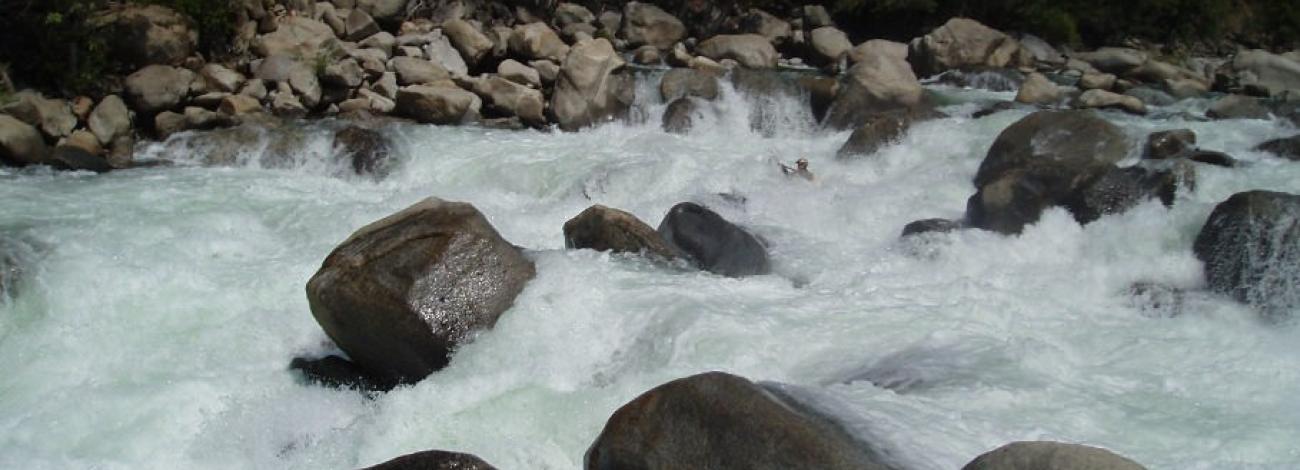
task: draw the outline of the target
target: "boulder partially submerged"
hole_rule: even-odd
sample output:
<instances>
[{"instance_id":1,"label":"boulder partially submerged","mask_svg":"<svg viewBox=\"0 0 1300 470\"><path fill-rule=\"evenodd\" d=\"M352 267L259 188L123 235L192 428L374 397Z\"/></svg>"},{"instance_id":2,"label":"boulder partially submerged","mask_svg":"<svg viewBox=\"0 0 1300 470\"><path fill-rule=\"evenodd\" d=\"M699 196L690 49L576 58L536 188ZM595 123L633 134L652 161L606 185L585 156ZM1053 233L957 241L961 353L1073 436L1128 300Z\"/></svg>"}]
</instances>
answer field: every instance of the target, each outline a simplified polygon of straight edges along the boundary
<instances>
[{"instance_id":1,"label":"boulder partially submerged","mask_svg":"<svg viewBox=\"0 0 1300 470\"><path fill-rule=\"evenodd\" d=\"M1300 304L1300 199L1300 195L1266 191L1251 191L1236 194L1215 207L1196 239L1193 249L1196 255L1205 265L1206 280L1211 290L1256 307L1265 315L1274 317L1289 316Z\"/></svg>"},{"instance_id":2,"label":"boulder partially submerged","mask_svg":"<svg viewBox=\"0 0 1300 470\"><path fill-rule=\"evenodd\" d=\"M360 366L374 376L405 383L414 382L446 366L454 347L471 339L478 332L492 327L535 273L534 265L514 246L504 240L473 205L430 198L358 230L331 253L307 285L307 294L313 315L329 337Z\"/></svg>"},{"instance_id":3,"label":"boulder partially submerged","mask_svg":"<svg viewBox=\"0 0 1300 470\"><path fill-rule=\"evenodd\" d=\"M1023 441L1008 444L981 455L963 467L962 470L1146 470L1142 465L1105 449L1083 445L1044 441Z\"/></svg>"},{"instance_id":4,"label":"boulder partially submerged","mask_svg":"<svg viewBox=\"0 0 1300 470\"><path fill-rule=\"evenodd\" d=\"M766 247L763 242L746 230L728 221L716 213L700 205L688 202L678 204L669 210L657 230L665 241L701 269L718 274L731 277L769 274L771 269Z\"/></svg>"}]
</instances>

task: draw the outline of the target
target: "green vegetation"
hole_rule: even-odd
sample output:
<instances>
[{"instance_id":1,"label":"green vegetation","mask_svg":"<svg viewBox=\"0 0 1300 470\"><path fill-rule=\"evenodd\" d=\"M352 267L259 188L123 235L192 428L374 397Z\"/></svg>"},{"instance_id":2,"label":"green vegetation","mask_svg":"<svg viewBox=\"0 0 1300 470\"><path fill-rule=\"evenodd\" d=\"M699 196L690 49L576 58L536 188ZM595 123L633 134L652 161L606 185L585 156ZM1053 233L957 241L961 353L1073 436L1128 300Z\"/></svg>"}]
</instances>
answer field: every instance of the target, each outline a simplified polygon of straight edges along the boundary
<instances>
[{"instance_id":1,"label":"green vegetation","mask_svg":"<svg viewBox=\"0 0 1300 470\"><path fill-rule=\"evenodd\" d=\"M107 6L107 0L2 0L0 4L0 62L10 63L14 79L22 80L22 84L64 94L97 94L106 74L131 72L121 69L123 63L114 59L111 40L117 32L92 26L90 20ZM194 22L199 35L199 51L210 57L224 54L235 29L235 2L224 0L141 0L133 3L157 4L173 8L189 16Z\"/></svg>"}]
</instances>

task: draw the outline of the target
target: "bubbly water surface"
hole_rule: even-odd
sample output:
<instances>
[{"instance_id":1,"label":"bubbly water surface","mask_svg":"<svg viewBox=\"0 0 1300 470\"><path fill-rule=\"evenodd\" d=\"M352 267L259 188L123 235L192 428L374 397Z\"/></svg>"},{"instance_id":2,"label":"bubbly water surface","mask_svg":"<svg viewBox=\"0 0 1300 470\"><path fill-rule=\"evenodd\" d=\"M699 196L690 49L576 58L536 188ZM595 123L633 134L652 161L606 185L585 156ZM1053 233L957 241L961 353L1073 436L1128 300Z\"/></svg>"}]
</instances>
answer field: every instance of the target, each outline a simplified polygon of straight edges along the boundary
<instances>
[{"instance_id":1,"label":"bubbly water surface","mask_svg":"<svg viewBox=\"0 0 1300 470\"><path fill-rule=\"evenodd\" d=\"M644 123L614 124L574 134L400 125L387 127L405 163L384 182L344 176L328 161L330 133L317 124L300 130L288 153L293 163L269 165L266 140L240 141L234 167L198 166L215 147L190 134L141 150L141 156L179 161L176 167L130 170L103 175L0 170L0 230L35 261L14 296L0 310L0 469L355 468L427 448L471 452L504 469L574 469L612 411L643 391L674 378L714 369L789 384L911 469L955 469L984 451L1014 440L1047 439L1102 445L1154 468L1300 468L1300 343L1295 325L1264 322L1248 308L1206 293L1191 243L1213 206L1237 191L1260 188L1300 193L1300 165L1248 150L1259 142L1296 131L1273 121L1200 122L1186 118L1206 105L1194 101L1158 110L1153 120L1106 113L1138 141L1152 130L1190 126L1204 147L1226 151L1251 165L1232 170L1200 165L1196 191L1181 193L1172 209L1153 201L1081 228L1064 210L1053 209L1018 238L971 230L907 243L897 239L903 225L919 218L961 216L975 170L998 132L1028 112L1022 109L970 120L980 102L1010 94L941 89L956 117L917 124L900 143L851 163L833 159L848 133L819 131L795 98L747 99L728 87L718 105L706 106L689 135L667 135L657 127L663 104L643 98ZM331 346L309 313L303 286L330 250L357 228L428 196L472 202L538 265L538 274L496 326L459 350L449 367L419 383L375 398L305 384L285 367L293 356L329 354ZM699 200L769 240L776 273L742 280L674 270L631 257L564 248L561 224L593 203L622 208L655 226L670 206ZM1127 291L1138 281L1190 290L1179 309L1135 301ZM816 183L784 178L774 162L808 156Z\"/></svg>"}]
</instances>

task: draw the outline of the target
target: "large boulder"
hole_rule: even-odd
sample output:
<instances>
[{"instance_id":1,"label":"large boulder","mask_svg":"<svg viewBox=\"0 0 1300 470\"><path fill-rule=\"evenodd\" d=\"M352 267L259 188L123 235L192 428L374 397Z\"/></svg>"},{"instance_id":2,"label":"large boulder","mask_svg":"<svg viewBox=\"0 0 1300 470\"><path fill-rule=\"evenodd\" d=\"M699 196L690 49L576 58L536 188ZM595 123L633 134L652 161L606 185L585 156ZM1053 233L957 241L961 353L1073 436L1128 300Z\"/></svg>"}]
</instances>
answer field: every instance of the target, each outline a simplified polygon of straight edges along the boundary
<instances>
[{"instance_id":1,"label":"large boulder","mask_svg":"<svg viewBox=\"0 0 1300 470\"><path fill-rule=\"evenodd\" d=\"M125 81L127 97L137 111L147 114L151 114L177 107L188 94L194 76L193 72L185 69L163 65L150 65L128 76Z\"/></svg>"},{"instance_id":2,"label":"large boulder","mask_svg":"<svg viewBox=\"0 0 1300 470\"><path fill-rule=\"evenodd\" d=\"M672 381L651 389L620 408L610 417L601 433L585 454L585 470L612 470L627 469L660 470L694 468L720 470L742 469L763 470L789 469L866 470L885 470L893 467L884 463L878 454L829 418L792 399L778 387L756 384L744 378L720 372L710 372Z\"/></svg>"},{"instance_id":3,"label":"large boulder","mask_svg":"<svg viewBox=\"0 0 1300 470\"><path fill-rule=\"evenodd\" d=\"M287 84L292 93L296 93L300 98L295 98L308 108L313 108L320 102L323 92L322 86L315 70L305 62L286 55L275 55L262 60L254 72L255 77L269 82L277 82L282 86ZM285 95L285 99L293 98Z\"/></svg>"},{"instance_id":4,"label":"large boulder","mask_svg":"<svg viewBox=\"0 0 1300 470\"><path fill-rule=\"evenodd\" d=\"M550 60L558 62L564 60L570 49L549 26L541 22L529 23L515 27L509 39L509 49L517 57L532 60Z\"/></svg>"},{"instance_id":5,"label":"large boulder","mask_svg":"<svg viewBox=\"0 0 1300 470\"><path fill-rule=\"evenodd\" d=\"M838 92L822 124L833 129L852 129L867 123L870 116L882 112L904 110L911 112L924 109L924 90L906 59L893 44L886 41L870 42L867 48L860 47L853 52L857 61L841 79Z\"/></svg>"},{"instance_id":6,"label":"large boulder","mask_svg":"<svg viewBox=\"0 0 1300 470\"><path fill-rule=\"evenodd\" d=\"M669 210L657 230L667 243L683 254L701 269L725 276L736 277L767 274L771 269L766 246L755 235L728 221L716 213L698 204L688 202L678 204Z\"/></svg>"},{"instance_id":7,"label":"large boulder","mask_svg":"<svg viewBox=\"0 0 1300 470\"><path fill-rule=\"evenodd\" d=\"M983 454L964 466L961 470L1146 470L1142 465L1104 449L1089 446L1045 441L1028 442L1024 441L1009 444Z\"/></svg>"},{"instance_id":8,"label":"large boulder","mask_svg":"<svg viewBox=\"0 0 1300 470\"><path fill-rule=\"evenodd\" d=\"M495 470L497 469L476 456L469 454L435 450L429 450L405 455L361 470Z\"/></svg>"},{"instance_id":9,"label":"large boulder","mask_svg":"<svg viewBox=\"0 0 1300 470\"><path fill-rule=\"evenodd\" d=\"M1114 169L1089 182L1085 183L1059 203L1069 210L1075 219L1082 224L1089 223L1105 215L1122 213L1149 199L1157 199L1167 206L1172 205L1175 195L1184 178L1194 179L1194 173L1186 163L1175 163L1161 168L1143 166L1134 166Z\"/></svg>"},{"instance_id":10,"label":"large boulder","mask_svg":"<svg viewBox=\"0 0 1300 470\"><path fill-rule=\"evenodd\" d=\"M356 0L355 4L357 8L365 12L374 18L374 19L386 24L394 24L401 21L407 12L407 6L408 0Z\"/></svg>"},{"instance_id":11,"label":"large boulder","mask_svg":"<svg viewBox=\"0 0 1300 470\"><path fill-rule=\"evenodd\" d=\"M507 59L498 64L497 74L501 77L516 83L539 89L543 86L539 71L512 59Z\"/></svg>"},{"instance_id":12,"label":"large boulder","mask_svg":"<svg viewBox=\"0 0 1300 470\"><path fill-rule=\"evenodd\" d=\"M1144 115L1148 112L1146 106L1139 98L1128 95L1123 95L1098 89L1084 91L1075 101L1075 106L1082 109L1117 109L1131 114Z\"/></svg>"},{"instance_id":13,"label":"large boulder","mask_svg":"<svg viewBox=\"0 0 1300 470\"><path fill-rule=\"evenodd\" d=\"M573 131L624 114L634 99L633 83L629 77L617 73L625 64L610 42L602 38L580 41L573 46L564 62L556 81L551 106L560 128L566 131Z\"/></svg>"},{"instance_id":14,"label":"large boulder","mask_svg":"<svg viewBox=\"0 0 1300 470\"><path fill-rule=\"evenodd\" d=\"M371 374L404 383L414 382L446 366L455 347L471 338L478 332L492 327L535 273L535 266L516 247L505 241L477 209L468 204L430 198L358 230L335 249L307 284L307 295L313 316L338 347Z\"/></svg>"},{"instance_id":15,"label":"large boulder","mask_svg":"<svg viewBox=\"0 0 1300 470\"><path fill-rule=\"evenodd\" d=\"M169 8L158 5L140 5L127 3L116 8L109 9L91 18L88 25L113 38L110 42L112 54L121 61L137 67L156 64L165 65L178 65L194 52L198 41L198 34L192 22L188 17Z\"/></svg>"},{"instance_id":16,"label":"large boulder","mask_svg":"<svg viewBox=\"0 0 1300 470\"><path fill-rule=\"evenodd\" d=\"M468 64L450 42L447 37L439 35L434 35L429 43L424 46L425 55L433 62L438 64L449 72L454 76L468 76L469 72Z\"/></svg>"},{"instance_id":17,"label":"large boulder","mask_svg":"<svg viewBox=\"0 0 1300 470\"><path fill-rule=\"evenodd\" d=\"M1263 50L1247 50L1238 53L1230 63L1226 64L1234 74L1236 85L1253 92L1269 95L1278 95L1288 90L1292 93L1300 93L1300 64L1295 59L1280 55L1276 55Z\"/></svg>"},{"instance_id":18,"label":"large boulder","mask_svg":"<svg viewBox=\"0 0 1300 470\"><path fill-rule=\"evenodd\" d=\"M1022 84L1015 98L1015 102L1038 105L1047 105L1054 104L1060 101L1063 94L1060 87L1058 86L1045 76L1039 73L1030 73Z\"/></svg>"},{"instance_id":19,"label":"large boulder","mask_svg":"<svg viewBox=\"0 0 1300 470\"><path fill-rule=\"evenodd\" d=\"M1031 59L1029 54L1023 50L1017 41L1009 36L973 20L965 18L954 18L926 35L913 41L909 58L921 76L928 76L949 70L976 67L1000 68L1030 65Z\"/></svg>"},{"instance_id":20,"label":"large boulder","mask_svg":"<svg viewBox=\"0 0 1300 470\"><path fill-rule=\"evenodd\" d=\"M1266 191L1252 191L1235 194L1215 208L1194 242L1194 253L1205 265L1205 273L1210 289L1255 307L1268 316L1290 316L1300 305L1300 260L1300 195Z\"/></svg>"},{"instance_id":21,"label":"large boulder","mask_svg":"<svg viewBox=\"0 0 1300 470\"><path fill-rule=\"evenodd\" d=\"M498 76L486 76L473 81L473 91L481 97L488 109L500 115L507 116L517 116L526 125L537 128L545 126L546 120L544 114L545 100L541 91L519 84Z\"/></svg>"},{"instance_id":22,"label":"large boulder","mask_svg":"<svg viewBox=\"0 0 1300 470\"><path fill-rule=\"evenodd\" d=\"M240 87L245 83L246 79L243 75L220 64L214 63L210 63L201 68L199 73L210 90L229 93L234 93L239 91Z\"/></svg>"},{"instance_id":23,"label":"large boulder","mask_svg":"<svg viewBox=\"0 0 1300 470\"><path fill-rule=\"evenodd\" d=\"M60 99L47 98L41 94L30 90L25 90L12 96L12 101L0 108L0 113L8 114L36 127L46 136L52 139L57 139L68 136L78 124L78 118L73 112L67 101Z\"/></svg>"},{"instance_id":24,"label":"large boulder","mask_svg":"<svg viewBox=\"0 0 1300 470\"><path fill-rule=\"evenodd\" d=\"M740 19L740 26L741 32L762 35L775 45L783 44L792 37L792 28L790 23L759 9L751 9Z\"/></svg>"},{"instance_id":25,"label":"large boulder","mask_svg":"<svg viewBox=\"0 0 1300 470\"><path fill-rule=\"evenodd\" d=\"M754 34L741 34L737 35L719 35L702 42L697 46L696 53L714 60L732 59L742 66L752 68L770 68L776 66L779 55L771 43L762 36Z\"/></svg>"},{"instance_id":26,"label":"large boulder","mask_svg":"<svg viewBox=\"0 0 1300 470\"><path fill-rule=\"evenodd\" d=\"M372 16L360 9L353 8L344 21L344 32L343 39L354 42L360 41L380 32L380 28Z\"/></svg>"},{"instance_id":27,"label":"large boulder","mask_svg":"<svg viewBox=\"0 0 1300 470\"><path fill-rule=\"evenodd\" d=\"M9 115L0 114L0 164L16 166L47 163L49 154L49 150L40 134L36 128Z\"/></svg>"},{"instance_id":28,"label":"large boulder","mask_svg":"<svg viewBox=\"0 0 1300 470\"><path fill-rule=\"evenodd\" d=\"M662 49L668 49L687 36L687 30L685 26L680 20L656 6L649 3L637 2L629 2L624 5L622 19L622 32L629 45L633 47L644 45L650 45Z\"/></svg>"},{"instance_id":29,"label":"large boulder","mask_svg":"<svg viewBox=\"0 0 1300 470\"><path fill-rule=\"evenodd\" d=\"M451 41L453 45L465 60L471 65L477 64L492 53L494 46L493 41L471 23L457 18L443 23L443 32Z\"/></svg>"},{"instance_id":30,"label":"large boulder","mask_svg":"<svg viewBox=\"0 0 1300 470\"><path fill-rule=\"evenodd\" d=\"M460 124L477 120L480 116L482 101L476 94L450 85L414 85L399 89L395 102L395 111L399 114L422 123L433 124Z\"/></svg>"},{"instance_id":31,"label":"large boulder","mask_svg":"<svg viewBox=\"0 0 1300 470\"><path fill-rule=\"evenodd\" d=\"M1252 97L1234 94L1225 96L1215 101L1206 111L1206 116L1215 119L1249 119L1266 120L1271 118L1272 112L1257 99Z\"/></svg>"},{"instance_id":32,"label":"large boulder","mask_svg":"<svg viewBox=\"0 0 1300 470\"><path fill-rule=\"evenodd\" d=\"M675 259L677 254L654 229L629 213L601 205L594 205L565 223L563 229L566 247L573 249L589 249L619 253L630 253L650 255L665 259Z\"/></svg>"},{"instance_id":33,"label":"large boulder","mask_svg":"<svg viewBox=\"0 0 1300 470\"><path fill-rule=\"evenodd\" d=\"M905 113L893 112L873 115L869 117L867 122L853 132L848 140L838 151L836 157L840 159L850 159L855 157L874 154L879 149L898 141L906 132L910 126L911 118Z\"/></svg>"},{"instance_id":34,"label":"large boulder","mask_svg":"<svg viewBox=\"0 0 1300 470\"><path fill-rule=\"evenodd\" d=\"M973 182L979 191L968 201L967 214L968 222L974 227L1005 233L1019 233L1025 225L1035 222L1045 208L1062 203L1081 188L1115 168L1115 163L1126 157L1130 145L1123 131L1088 111L1041 111L1029 115L1005 129L993 143L977 172Z\"/></svg>"},{"instance_id":35,"label":"large boulder","mask_svg":"<svg viewBox=\"0 0 1300 470\"><path fill-rule=\"evenodd\" d=\"M1270 140L1258 145L1254 150L1272 153L1280 157L1295 161L1300 161L1300 135L1296 135L1289 137Z\"/></svg>"},{"instance_id":36,"label":"large boulder","mask_svg":"<svg viewBox=\"0 0 1300 470\"><path fill-rule=\"evenodd\" d=\"M719 91L718 77L710 72L686 68L674 68L662 76L659 89L662 99L667 102L686 96L692 96L710 100L717 98Z\"/></svg>"},{"instance_id":37,"label":"large boulder","mask_svg":"<svg viewBox=\"0 0 1300 470\"><path fill-rule=\"evenodd\" d=\"M687 133L693 127L696 115L698 114L700 105L696 100L690 97L680 97L670 102L666 108L661 120L661 126L664 132L682 134Z\"/></svg>"},{"instance_id":38,"label":"large boulder","mask_svg":"<svg viewBox=\"0 0 1300 470\"><path fill-rule=\"evenodd\" d=\"M854 47L846 33L832 26L825 26L811 31L810 40L814 54L813 58L818 64L832 64L838 61Z\"/></svg>"},{"instance_id":39,"label":"large boulder","mask_svg":"<svg viewBox=\"0 0 1300 470\"><path fill-rule=\"evenodd\" d=\"M447 80L451 78L450 73L440 65L421 58L409 57L397 57L390 60L389 66L396 74L398 81L401 85L423 85Z\"/></svg>"},{"instance_id":40,"label":"large boulder","mask_svg":"<svg viewBox=\"0 0 1300 470\"><path fill-rule=\"evenodd\" d=\"M1086 62L1096 69L1102 72L1119 75L1124 75L1140 67L1149 60L1147 54L1131 48L1109 47L1104 47L1095 51L1072 54L1071 58Z\"/></svg>"},{"instance_id":41,"label":"large boulder","mask_svg":"<svg viewBox=\"0 0 1300 470\"><path fill-rule=\"evenodd\" d=\"M278 27L274 32L257 37L253 43L253 49L259 56L266 57L284 55L311 62L324 59L337 57L344 52L332 28L324 23L302 16L291 16L280 20Z\"/></svg>"}]
</instances>

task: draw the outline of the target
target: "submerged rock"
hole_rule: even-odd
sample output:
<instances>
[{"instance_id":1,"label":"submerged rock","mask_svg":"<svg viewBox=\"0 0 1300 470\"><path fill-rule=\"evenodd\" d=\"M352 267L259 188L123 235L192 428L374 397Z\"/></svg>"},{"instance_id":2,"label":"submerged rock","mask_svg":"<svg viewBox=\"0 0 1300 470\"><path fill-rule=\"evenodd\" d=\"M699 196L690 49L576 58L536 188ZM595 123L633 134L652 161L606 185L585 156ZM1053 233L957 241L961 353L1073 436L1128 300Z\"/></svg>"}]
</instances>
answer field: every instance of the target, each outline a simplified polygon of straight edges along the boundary
<instances>
[{"instance_id":1,"label":"submerged rock","mask_svg":"<svg viewBox=\"0 0 1300 470\"><path fill-rule=\"evenodd\" d=\"M1176 129L1172 130L1154 132L1148 135L1142 157L1144 159L1164 159L1173 158L1184 152L1195 148L1197 140L1196 134L1189 129Z\"/></svg>"},{"instance_id":2,"label":"submerged rock","mask_svg":"<svg viewBox=\"0 0 1300 470\"><path fill-rule=\"evenodd\" d=\"M377 131L353 125L351 125L335 132L333 146L334 154L346 160L354 172L359 175L371 175L381 178L386 177L394 166L392 154L392 145L388 138Z\"/></svg>"},{"instance_id":3,"label":"submerged rock","mask_svg":"<svg viewBox=\"0 0 1300 470\"><path fill-rule=\"evenodd\" d=\"M569 249L589 249L619 253L647 254L664 259L675 259L678 255L654 229L631 214L620 210L595 204L564 224L565 245Z\"/></svg>"},{"instance_id":4,"label":"submerged rock","mask_svg":"<svg viewBox=\"0 0 1300 470\"><path fill-rule=\"evenodd\" d=\"M694 119L699 107L698 103L689 97L682 97L674 100L666 107L662 118L661 127L665 132L682 134L688 132L693 127Z\"/></svg>"},{"instance_id":5,"label":"submerged rock","mask_svg":"<svg viewBox=\"0 0 1300 470\"><path fill-rule=\"evenodd\" d=\"M446 366L454 348L481 330L490 329L536 272L533 264L514 246L503 239L473 205L430 198L358 230L331 253L307 285L307 295L314 317L337 346L374 377L410 384Z\"/></svg>"},{"instance_id":6,"label":"submerged rock","mask_svg":"<svg viewBox=\"0 0 1300 470\"><path fill-rule=\"evenodd\" d=\"M843 160L859 156L873 154L881 148L892 144L903 138L911 124L911 118L902 112L875 114L867 118L867 122L853 132L848 141L837 151L836 158Z\"/></svg>"},{"instance_id":7,"label":"submerged rock","mask_svg":"<svg viewBox=\"0 0 1300 470\"><path fill-rule=\"evenodd\" d=\"M436 450L429 450L402 456L374 466L368 467L361 470L495 470L497 469L475 455Z\"/></svg>"},{"instance_id":8,"label":"submerged rock","mask_svg":"<svg viewBox=\"0 0 1300 470\"><path fill-rule=\"evenodd\" d=\"M708 72L686 68L675 68L665 73L661 80L659 89L663 100L667 102L686 96L693 96L709 100L715 99L719 94L718 76Z\"/></svg>"},{"instance_id":9,"label":"submerged rock","mask_svg":"<svg viewBox=\"0 0 1300 470\"><path fill-rule=\"evenodd\" d=\"M650 390L623 406L614 413L586 454L584 468L588 470L610 470L633 469L656 470L700 468L723 470L827 469L884 470L891 468L869 447L844 431L842 427L828 418L789 398L779 390L754 383L741 377L719 372L710 372L672 381Z\"/></svg>"},{"instance_id":10,"label":"submerged rock","mask_svg":"<svg viewBox=\"0 0 1300 470\"><path fill-rule=\"evenodd\" d=\"M289 368L302 374L305 379L311 383L326 387L375 392L385 392L394 388L397 384L390 380L375 378L360 367L348 360L339 356L331 355L320 359L294 358L291 362Z\"/></svg>"},{"instance_id":11,"label":"submerged rock","mask_svg":"<svg viewBox=\"0 0 1300 470\"><path fill-rule=\"evenodd\" d=\"M667 243L683 254L701 269L730 277L768 274L771 270L766 247L758 238L742 228L726 220L716 213L700 205L688 202L678 204L671 209L656 230Z\"/></svg>"},{"instance_id":12,"label":"submerged rock","mask_svg":"<svg viewBox=\"0 0 1300 470\"><path fill-rule=\"evenodd\" d=\"M1076 444L1042 441L1031 442L1024 441L1008 444L978 457L964 466L961 470L1146 470L1142 465L1104 449Z\"/></svg>"},{"instance_id":13,"label":"submerged rock","mask_svg":"<svg viewBox=\"0 0 1300 470\"><path fill-rule=\"evenodd\" d=\"M1206 279L1211 290L1255 307L1268 316L1289 316L1300 304L1300 195L1266 191L1250 191L1236 194L1216 206L1194 242L1194 253L1205 265Z\"/></svg>"},{"instance_id":14,"label":"submerged rock","mask_svg":"<svg viewBox=\"0 0 1300 470\"><path fill-rule=\"evenodd\" d=\"M1174 197L1179 186L1179 174L1172 169L1150 169L1139 166L1113 169L1095 180L1085 184L1061 202L1081 224L1087 224L1105 215L1122 213L1148 199L1158 199L1166 206L1172 205Z\"/></svg>"},{"instance_id":15,"label":"submerged rock","mask_svg":"<svg viewBox=\"0 0 1300 470\"><path fill-rule=\"evenodd\" d=\"M1275 139L1267 141L1257 146L1256 150L1272 153L1280 157L1295 161L1300 161L1300 135L1296 135L1287 138Z\"/></svg>"},{"instance_id":16,"label":"submerged rock","mask_svg":"<svg viewBox=\"0 0 1300 470\"><path fill-rule=\"evenodd\" d=\"M964 228L964 224L960 221L945 219L934 218L915 221L908 224L902 230L901 237L906 237L930 233L949 233Z\"/></svg>"},{"instance_id":17,"label":"submerged rock","mask_svg":"<svg viewBox=\"0 0 1300 470\"><path fill-rule=\"evenodd\" d=\"M1228 95L1214 102L1206 112L1207 117L1214 119L1253 119L1264 120L1269 119L1272 115L1271 111L1256 99L1251 97L1239 95Z\"/></svg>"}]
</instances>

